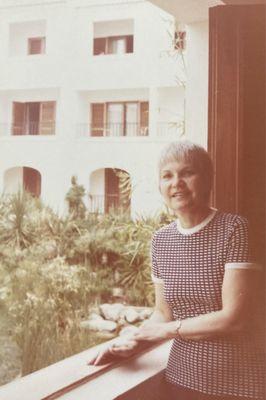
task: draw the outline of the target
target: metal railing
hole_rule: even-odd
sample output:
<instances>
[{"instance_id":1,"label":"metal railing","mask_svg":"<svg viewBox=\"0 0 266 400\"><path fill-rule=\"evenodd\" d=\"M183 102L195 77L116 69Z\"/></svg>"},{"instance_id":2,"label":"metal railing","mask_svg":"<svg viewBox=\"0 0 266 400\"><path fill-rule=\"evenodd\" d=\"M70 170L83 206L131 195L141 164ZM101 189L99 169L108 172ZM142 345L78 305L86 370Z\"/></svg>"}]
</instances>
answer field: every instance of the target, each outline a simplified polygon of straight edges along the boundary
<instances>
[{"instance_id":1,"label":"metal railing","mask_svg":"<svg viewBox=\"0 0 266 400\"><path fill-rule=\"evenodd\" d=\"M120 198L118 194L93 195L89 194L88 198L89 200L89 206L88 208L90 213L99 213L101 214L109 212L112 209L120 209L124 208L124 205Z\"/></svg>"},{"instance_id":2,"label":"metal railing","mask_svg":"<svg viewBox=\"0 0 266 400\"><path fill-rule=\"evenodd\" d=\"M150 135L149 128L148 126L141 126L136 123L129 123L125 125L120 123L114 123L110 124L98 125L89 124L83 123L85 124L79 124L77 129L78 137L146 137ZM184 134L184 120L173 122L158 122L155 128L157 133L152 137L164 138L163 137L175 138L177 139Z\"/></svg>"},{"instance_id":3,"label":"metal railing","mask_svg":"<svg viewBox=\"0 0 266 400\"><path fill-rule=\"evenodd\" d=\"M148 126L141 126L137 123L128 123L124 124L120 123L110 123L102 125L88 124L78 124L78 136L81 137L128 137L145 136L149 136L149 131Z\"/></svg>"},{"instance_id":4,"label":"metal railing","mask_svg":"<svg viewBox=\"0 0 266 400\"><path fill-rule=\"evenodd\" d=\"M83 123L77 125L77 133L78 137L148 137L150 133L148 127L141 126L136 123L130 123L125 126L122 124L106 124L100 127L95 125ZM29 135L33 136L40 135L55 135L55 122L31 122L27 124L14 124L0 123L0 137ZM184 121L178 121L176 122L159 122L156 127L156 135L152 135L152 137L166 138L166 137L179 139L184 133Z\"/></svg>"},{"instance_id":5,"label":"metal railing","mask_svg":"<svg viewBox=\"0 0 266 400\"><path fill-rule=\"evenodd\" d=\"M36 135L54 135L55 133L55 122L51 121L52 122L32 122L20 124L14 124L0 123L0 136L13 136Z\"/></svg>"}]
</instances>

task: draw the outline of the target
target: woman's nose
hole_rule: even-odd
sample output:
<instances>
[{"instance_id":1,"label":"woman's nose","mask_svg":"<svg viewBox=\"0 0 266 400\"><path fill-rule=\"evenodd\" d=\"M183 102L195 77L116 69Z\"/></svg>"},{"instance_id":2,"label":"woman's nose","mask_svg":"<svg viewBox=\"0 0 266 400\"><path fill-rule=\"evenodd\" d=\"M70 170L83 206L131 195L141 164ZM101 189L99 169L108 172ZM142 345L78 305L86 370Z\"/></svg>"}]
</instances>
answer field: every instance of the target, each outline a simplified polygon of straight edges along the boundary
<instances>
[{"instance_id":1,"label":"woman's nose","mask_svg":"<svg viewBox=\"0 0 266 400\"><path fill-rule=\"evenodd\" d=\"M177 174L174 178L173 176L172 185L172 186L177 187L182 187L184 186L184 182Z\"/></svg>"}]
</instances>

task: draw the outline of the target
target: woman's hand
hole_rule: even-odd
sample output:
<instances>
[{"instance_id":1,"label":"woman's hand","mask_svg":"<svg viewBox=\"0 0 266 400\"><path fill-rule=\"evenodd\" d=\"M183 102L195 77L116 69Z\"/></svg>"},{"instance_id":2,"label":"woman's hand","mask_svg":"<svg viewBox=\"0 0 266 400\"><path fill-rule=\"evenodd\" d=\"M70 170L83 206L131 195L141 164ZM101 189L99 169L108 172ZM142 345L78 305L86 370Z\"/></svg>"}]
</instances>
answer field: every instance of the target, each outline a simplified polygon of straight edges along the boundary
<instances>
[{"instance_id":1,"label":"woman's hand","mask_svg":"<svg viewBox=\"0 0 266 400\"><path fill-rule=\"evenodd\" d=\"M136 353L137 348L139 343L131 337L126 338L120 338L115 342L108 347L105 348L101 351L92 359L88 361L88 365L93 365L95 366L107 364L120 358L126 358Z\"/></svg>"},{"instance_id":2,"label":"woman's hand","mask_svg":"<svg viewBox=\"0 0 266 400\"><path fill-rule=\"evenodd\" d=\"M172 338L176 335L175 328L174 328L172 323L170 322L152 322L148 321L142 325L139 329L133 336L133 338L137 341L157 341Z\"/></svg>"}]
</instances>

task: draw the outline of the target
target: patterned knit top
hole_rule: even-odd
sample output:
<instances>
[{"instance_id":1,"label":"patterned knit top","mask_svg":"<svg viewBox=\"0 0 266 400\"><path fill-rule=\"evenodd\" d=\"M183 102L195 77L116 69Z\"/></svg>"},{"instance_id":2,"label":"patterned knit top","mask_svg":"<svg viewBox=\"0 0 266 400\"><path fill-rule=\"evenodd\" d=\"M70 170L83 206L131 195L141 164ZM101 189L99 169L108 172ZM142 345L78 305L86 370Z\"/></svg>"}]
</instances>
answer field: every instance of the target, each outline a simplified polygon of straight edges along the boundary
<instances>
[{"instance_id":1,"label":"patterned knit top","mask_svg":"<svg viewBox=\"0 0 266 400\"><path fill-rule=\"evenodd\" d=\"M152 242L152 274L153 280L164 284L164 296L172 311L174 319L183 319L219 310L223 307L221 291L225 269L230 268L256 269L256 264L252 263L249 254L247 221L242 217L213 210L211 214L198 226L190 229L184 229L175 221L156 232ZM177 337L173 343L166 371L166 380L172 383L211 395L228 395L248 397L252 399L264 400L264 373L263 338L258 329L252 328L252 333L247 332L213 337L207 340L184 340Z\"/></svg>"}]
</instances>

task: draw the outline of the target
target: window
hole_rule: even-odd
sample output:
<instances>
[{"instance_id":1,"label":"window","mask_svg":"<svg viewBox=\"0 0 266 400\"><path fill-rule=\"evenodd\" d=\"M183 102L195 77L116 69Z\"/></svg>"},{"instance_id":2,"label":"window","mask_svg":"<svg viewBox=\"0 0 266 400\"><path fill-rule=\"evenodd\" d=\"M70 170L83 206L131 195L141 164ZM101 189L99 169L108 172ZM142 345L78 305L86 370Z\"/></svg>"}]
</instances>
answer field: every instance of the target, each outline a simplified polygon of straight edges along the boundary
<instances>
[{"instance_id":1,"label":"window","mask_svg":"<svg viewBox=\"0 0 266 400\"><path fill-rule=\"evenodd\" d=\"M121 20L116 20L102 21L94 22L93 27L93 55L123 54L130 53L134 52L134 19L123 19Z\"/></svg>"},{"instance_id":2,"label":"window","mask_svg":"<svg viewBox=\"0 0 266 400\"><path fill-rule=\"evenodd\" d=\"M45 52L45 37L38 37L34 38L29 38L28 41L28 53L29 55L44 54Z\"/></svg>"},{"instance_id":3,"label":"window","mask_svg":"<svg viewBox=\"0 0 266 400\"><path fill-rule=\"evenodd\" d=\"M91 106L91 136L148 136L149 114L149 102L142 102L134 101L132 102L121 102L99 103L93 103Z\"/></svg>"},{"instance_id":4,"label":"window","mask_svg":"<svg viewBox=\"0 0 266 400\"><path fill-rule=\"evenodd\" d=\"M55 107L56 103L53 101L48 101L46 102L29 102L25 103L19 102L13 102L13 112L12 135L51 135L55 134Z\"/></svg>"},{"instance_id":5,"label":"window","mask_svg":"<svg viewBox=\"0 0 266 400\"><path fill-rule=\"evenodd\" d=\"M94 41L94 49L93 53L94 55L109 54L118 54L133 53L133 35L129 35L125 36L117 36L102 38L95 38Z\"/></svg>"},{"instance_id":6,"label":"window","mask_svg":"<svg viewBox=\"0 0 266 400\"><path fill-rule=\"evenodd\" d=\"M45 54L46 50L46 41L47 33L46 24L47 26L46 20L30 20L32 21L27 21L11 23L9 25L9 45L8 43L9 56L13 57L31 55L38 55Z\"/></svg>"}]
</instances>

